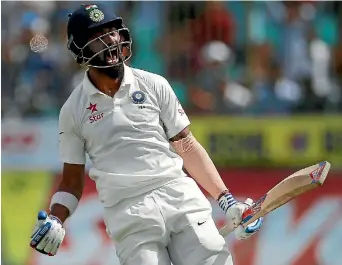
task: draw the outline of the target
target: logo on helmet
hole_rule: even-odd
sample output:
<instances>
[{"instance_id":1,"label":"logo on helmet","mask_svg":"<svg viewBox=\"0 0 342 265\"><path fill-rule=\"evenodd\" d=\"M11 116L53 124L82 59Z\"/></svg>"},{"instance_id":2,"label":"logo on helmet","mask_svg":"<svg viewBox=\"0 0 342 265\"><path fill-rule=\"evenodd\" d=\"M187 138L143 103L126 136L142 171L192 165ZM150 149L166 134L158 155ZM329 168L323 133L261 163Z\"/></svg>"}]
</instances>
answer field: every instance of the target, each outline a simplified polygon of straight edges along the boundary
<instances>
[{"instance_id":1,"label":"logo on helmet","mask_svg":"<svg viewBox=\"0 0 342 265\"><path fill-rule=\"evenodd\" d=\"M91 5L86 5L85 8L87 10L96 9L94 8L98 9L97 5L93 4L89 4Z\"/></svg>"},{"instance_id":2,"label":"logo on helmet","mask_svg":"<svg viewBox=\"0 0 342 265\"><path fill-rule=\"evenodd\" d=\"M99 22L103 20L104 19L104 15L102 11L98 9L94 9L90 11L89 15L91 20L95 22Z\"/></svg>"}]
</instances>

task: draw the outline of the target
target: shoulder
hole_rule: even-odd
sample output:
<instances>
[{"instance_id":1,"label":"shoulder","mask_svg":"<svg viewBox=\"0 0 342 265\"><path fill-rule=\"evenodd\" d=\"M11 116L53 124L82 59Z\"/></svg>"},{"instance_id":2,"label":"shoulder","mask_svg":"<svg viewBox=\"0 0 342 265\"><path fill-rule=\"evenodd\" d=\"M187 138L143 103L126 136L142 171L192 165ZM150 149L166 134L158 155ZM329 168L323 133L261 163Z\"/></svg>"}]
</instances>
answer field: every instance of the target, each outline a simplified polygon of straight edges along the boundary
<instances>
[{"instance_id":1,"label":"shoulder","mask_svg":"<svg viewBox=\"0 0 342 265\"><path fill-rule=\"evenodd\" d=\"M82 102L83 94L83 83L81 82L72 92L61 108L60 113L60 119L63 118L74 117L77 112L77 110L79 106Z\"/></svg>"},{"instance_id":2,"label":"shoulder","mask_svg":"<svg viewBox=\"0 0 342 265\"><path fill-rule=\"evenodd\" d=\"M138 81L146 83L148 85L153 88L157 90L161 88L166 86L170 86L170 85L166 78L158 74L135 68L131 68L134 76Z\"/></svg>"}]
</instances>

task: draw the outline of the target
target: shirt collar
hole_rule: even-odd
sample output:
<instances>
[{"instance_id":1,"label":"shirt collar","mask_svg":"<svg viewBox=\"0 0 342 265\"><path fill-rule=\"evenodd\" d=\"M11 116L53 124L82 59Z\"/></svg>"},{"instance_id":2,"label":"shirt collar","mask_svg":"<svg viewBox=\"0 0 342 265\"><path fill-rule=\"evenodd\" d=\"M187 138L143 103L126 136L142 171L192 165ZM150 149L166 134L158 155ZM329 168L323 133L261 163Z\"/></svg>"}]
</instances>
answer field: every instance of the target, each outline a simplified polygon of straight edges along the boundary
<instances>
[{"instance_id":1,"label":"shirt collar","mask_svg":"<svg viewBox=\"0 0 342 265\"><path fill-rule=\"evenodd\" d=\"M134 77L131 67L130 67L125 64L124 65L124 75L121 85L121 87L128 85L132 85L134 82Z\"/></svg>"},{"instance_id":2,"label":"shirt collar","mask_svg":"<svg viewBox=\"0 0 342 265\"><path fill-rule=\"evenodd\" d=\"M100 94L104 94L96 88L90 80L88 76L88 69L85 73L83 81L83 88L85 92L89 95ZM124 64L124 76L119 89L121 89L125 87L125 86L129 86L134 83L134 76L131 68L128 66Z\"/></svg>"}]
</instances>

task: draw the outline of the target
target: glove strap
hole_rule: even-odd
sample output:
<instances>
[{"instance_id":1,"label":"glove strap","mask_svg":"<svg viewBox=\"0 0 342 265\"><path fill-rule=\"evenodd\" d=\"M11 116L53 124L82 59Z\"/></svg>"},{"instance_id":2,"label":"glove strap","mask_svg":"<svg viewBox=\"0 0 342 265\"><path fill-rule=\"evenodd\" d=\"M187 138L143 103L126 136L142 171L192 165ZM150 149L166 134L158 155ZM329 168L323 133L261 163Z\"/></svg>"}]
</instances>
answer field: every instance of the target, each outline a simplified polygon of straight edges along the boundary
<instances>
[{"instance_id":1,"label":"glove strap","mask_svg":"<svg viewBox=\"0 0 342 265\"><path fill-rule=\"evenodd\" d=\"M219 205L224 212L226 213L229 208L237 203L237 202L234 197L233 197L231 193L227 192L224 194L220 195L218 200L219 204Z\"/></svg>"}]
</instances>

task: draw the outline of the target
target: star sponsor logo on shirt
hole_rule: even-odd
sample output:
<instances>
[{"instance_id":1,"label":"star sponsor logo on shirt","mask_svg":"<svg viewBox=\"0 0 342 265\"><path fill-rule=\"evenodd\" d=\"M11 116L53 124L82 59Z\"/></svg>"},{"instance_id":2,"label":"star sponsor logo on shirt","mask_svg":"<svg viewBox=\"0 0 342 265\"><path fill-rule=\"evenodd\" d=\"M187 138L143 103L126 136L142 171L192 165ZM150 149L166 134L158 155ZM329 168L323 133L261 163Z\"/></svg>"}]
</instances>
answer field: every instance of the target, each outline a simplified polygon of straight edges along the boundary
<instances>
[{"instance_id":1,"label":"star sponsor logo on shirt","mask_svg":"<svg viewBox=\"0 0 342 265\"><path fill-rule=\"evenodd\" d=\"M96 122L102 119L104 115L104 113L99 113L101 114L95 114L89 117L90 123Z\"/></svg>"},{"instance_id":2,"label":"star sponsor logo on shirt","mask_svg":"<svg viewBox=\"0 0 342 265\"><path fill-rule=\"evenodd\" d=\"M91 114L93 114L93 112L97 111L97 104L92 104L91 101L89 107L85 108L88 110L91 110Z\"/></svg>"},{"instance_id":3,"label":"star sponsor logo on shirt","mask_svg":"<svg viewBox=\"0 0 342 265\"><path fill-rule=\"evenodd\" d=\"M91 101L89 107L85 108L88 110L90 110L92 115L88 117L90 118L89 119L90 123L96 122L100 120L104 117L104 113L102 112L103 113L93 114L93 113L98 111L97 106L97 104L92 104Z\"/></svg>"}]
</instances>

